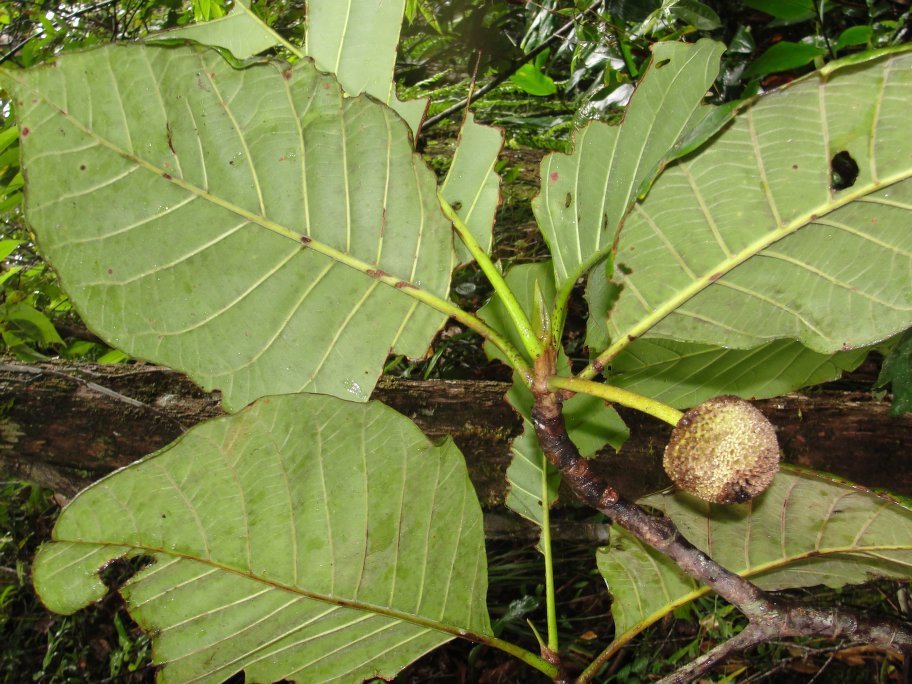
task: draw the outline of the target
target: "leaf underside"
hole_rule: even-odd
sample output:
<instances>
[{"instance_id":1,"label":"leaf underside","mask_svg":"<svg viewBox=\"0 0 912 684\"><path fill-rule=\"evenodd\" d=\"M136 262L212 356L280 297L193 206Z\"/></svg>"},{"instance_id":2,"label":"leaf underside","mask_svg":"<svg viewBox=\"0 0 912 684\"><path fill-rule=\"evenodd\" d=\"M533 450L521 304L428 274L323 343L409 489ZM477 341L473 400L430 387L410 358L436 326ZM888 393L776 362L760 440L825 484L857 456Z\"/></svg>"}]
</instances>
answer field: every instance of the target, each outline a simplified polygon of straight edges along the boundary
<instances>
[{"instance_id":1,"label":"leaf underside","mask_svg":"<svg viewBox=\"0 0 912 684\"><path fill-rule=\"evenodd\" d=\"M395 92L394 69L406 0L387 0L368 2L357 0L307 0L307 27L305 51L322 70L335 74L345 91L353 95L367 93L393 108L408 124L412 132L417 134L428 103L427 98L401 102Z\"/></svg>"},{"instance_id":2,"label":"leaf underside","mask_svg":"<svg viewBox=\"0 0 912 684\"><path fill-rule=\"evenodd\" d=\"M186 47L170 49L131 45L61 56L55 64L29 71L3 73L17 102L28 191L27 214L43 249L88 325L105 340L130 354L184 371L205 387L222 389L224 405L232 411L263 395L303 391L321 392L363 402L367 399L391 349L413 357L423 355L444 318L396 288L381 284L370 272L371 268L445 298L453 259L450 229L438 208L434 175L412 151L408 128L392 111L366 97L346 98L333 77L318 73L307 59L292 66L270 62L235 71L216 52ZM364 262L361 271L319 251L324 248ZM302 248L300 235L312 241Z\"/></svg>"},{"instance_id":3,"label":"leaf underside","mask_svg":"<svg viewBox=\"0 0 912 684\"><path fill-rule=\"evenodd\" d=\"M912 574L912 509L894 500L822 474L783 469L768 490L750 503L738 505L709 504L683 492L653 495L639 501L668 515L686 538L726 568L745 576L766 591L817 585L836 587L864 582L877 577L909 578ZM597 553L598 566L614 597L612 609L619 641L625 641L668 612L709 591L677 568L673 561L647 547L616 525L612 531L612 546Z\"/></svg>"},{"instance_id":4,"label":"leaf underside","mask_svg":"<svg viewBox=\"0 0 912 684\"><path fill-rule=\"evenodd\" d=\"M503 133L500 129L478 124L473 113L469 112L462 126L450 168L440 190L443 198L447 200L466 225L485 253L489 253L493 242L493 228L496 211L501 199L500 192L501 177L495 171L497 159L503 144ZM472 262L474 258L462 242L456 241L457 261L461 264Z\"/></svg>"},{"instance_id":5,"label":"leaf underside","mask_svg":"<svg viewBox=\"0 0 912 684\"><path fill-rule=\"evenodd\" d=\"M780 396L796 389L837 379L845 372L855 369L867 357L868 349L856 350L829 355L813 352L794 340L779 340L752 349L742 350L656 338L643 338L626 347L613 361L609 382L613 385L636 392L678 408L689 408L715 396L736 395L746 399L760 399Z\"/></svg>"},{"instance_id":6,"label":"leaf underside","mask_svg":"<svg viewBox=\"0 0 912 684\"><path fill-rule=\"evenodd\" d=\"M155 34L150 39L186 38L207 45L214 45L226 48L238 59L247 59L279 44L281 39L270 27L263 23L249 6L249 0L236 0L230 12L222 17Z\"/></svg>"},{"instance_id":7,"label":"leaf underside","mask_svg":"<svg viewBox=\"0 0 912 684\"><path fill-rule=\"evenodd\" d=\"M912 197L912 136L907 135L909 94L912 89L912 54L906 52L816 74L753 102L708 148L665 169L646 199L634 207L621 234L616 259L615 281L623 288L608 322L614 354L644 334L746 350L782 338L795 339L822 355L872 344L907 327L912 319L912 233L908 229Z\"/></svg>"},{"instance_id":8,"label":"leaf underside","mask_svg":"<svg viewBox=\"0 0 912 684\"><path fill-rule=\"evenodd\" d=\"M264 398L239 414L200 425L162 451L108 477L81 493L61 514L50 543L39 549L33 577L40 596L50 609L69 614L106 594L97 572L116 558L141 557L152 560L121 588L133 618L154 636L154 662L164 665L159 682L220 682L242 670L250 681L357 681L374 676L389 678L410 661L451 638L455 630L490 634L486 607L486 566L481 511L458 449L449 441L434 447L410 421L379 403L356 404L310 394Z\"/></svg>"},{"instance_id":9,"label":"leaf underside","mask_svg":"<svg viewBox=\"0 0 912 684\"><path fill-rule=\"evenodd\" d=\"M555 153L547 156L541 164L541 192L533 204L536 218L551 251L558 288L562 288L568 280L576 280L585 264L608 254L624 215L636 197L641 185L655 176L676 141L712 110L700 105L718 70L722 44L703 39L694 45L674 42L654 44L651 64L633 96L620 126L610 126L600 122L591 122L574 136L574 152L570 155Z\"/></svg>"}]
</instances>

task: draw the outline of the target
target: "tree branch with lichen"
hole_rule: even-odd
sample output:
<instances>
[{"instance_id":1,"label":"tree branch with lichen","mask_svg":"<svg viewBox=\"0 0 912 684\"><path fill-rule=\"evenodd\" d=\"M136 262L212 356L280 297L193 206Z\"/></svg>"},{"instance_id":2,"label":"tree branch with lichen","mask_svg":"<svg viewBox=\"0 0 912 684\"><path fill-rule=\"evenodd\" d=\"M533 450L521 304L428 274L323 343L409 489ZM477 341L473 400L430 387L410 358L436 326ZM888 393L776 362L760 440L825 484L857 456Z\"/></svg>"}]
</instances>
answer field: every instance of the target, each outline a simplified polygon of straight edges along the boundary
<instances>
[{"instance_id":1,"label":"tree branch with lichen","mask_svg":"<svg viewBox=\"0 0 912 684\"><path fill-rule=\"evenodd\" d=\"M540 445L549 461L559 470L561 476L580 500L604 514L649 546L673 560L682 571L706 585L744 614L750 622L745 630L663 680L669 684L692 681L732 654L777 637L820 636L867 644L912 655L912 627L893 619L868 616L849 611L826 610L800 605L764 591L748 580L725 568L687 540L669 518L648 513L635 503L626 499L583 458L567 433L562 411L562 398L549 388L548 381L554 370L554 354L547 354L536 361L533 388L535 402L532 412L532 422ZM598 657L577 680L578 684L591 681L605 661Z\"/></svg>"}]
</instances>

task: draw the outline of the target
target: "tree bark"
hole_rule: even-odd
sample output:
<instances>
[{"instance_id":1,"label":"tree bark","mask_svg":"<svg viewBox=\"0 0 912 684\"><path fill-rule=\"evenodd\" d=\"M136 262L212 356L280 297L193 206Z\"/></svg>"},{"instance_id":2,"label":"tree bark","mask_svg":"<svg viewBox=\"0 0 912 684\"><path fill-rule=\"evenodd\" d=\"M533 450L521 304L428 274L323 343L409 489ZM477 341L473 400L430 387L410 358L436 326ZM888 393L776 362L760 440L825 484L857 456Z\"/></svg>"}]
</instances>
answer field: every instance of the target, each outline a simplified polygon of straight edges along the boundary
<instances>
[{"instance_id":1,"label":"tree bark","mask_svg":"<svg viewBox=\"0 0 912 684\"><path fill-rule=\"evenodd\" d=\"M6 476L33 480L68 497L98 478L164 446L198 422L222 414L217 395L204 392L181 374L152 365L109 365L57 362L27 365L7 360L0 362L0 469ZM840 383L755 403L779 429L780 444L786 462L831 472L863 485L912 496L912 469L908 468L908 445L912 443L912 416L891 417L887 398L876 399L869 390L874 373L870 367ZM373 396L413 419L431 439L452 435L466 457L471 477L487 510L503 505L506 469L510 462L509 442L521 429L520 421L504 399L509 384L495 381L420 381L383 378ZM623 495L631 499L667 485L660 459L671 428L638 412L622 411L631 431L631 438L618 455L608 448L596 462L597 471L607 476ZM561 499L568 505L576 505L569 493Z\"/></svg>"}]
</instances>

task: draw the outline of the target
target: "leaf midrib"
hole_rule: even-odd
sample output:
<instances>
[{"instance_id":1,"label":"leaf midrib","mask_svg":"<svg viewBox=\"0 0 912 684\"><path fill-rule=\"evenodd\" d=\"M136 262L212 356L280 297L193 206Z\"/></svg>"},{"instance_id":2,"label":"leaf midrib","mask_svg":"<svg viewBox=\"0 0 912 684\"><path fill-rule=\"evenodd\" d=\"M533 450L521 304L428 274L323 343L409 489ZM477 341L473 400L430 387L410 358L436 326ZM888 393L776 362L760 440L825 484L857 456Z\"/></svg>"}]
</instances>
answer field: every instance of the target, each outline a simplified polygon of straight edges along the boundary
<instances>
[{"instance_id":1,"label":"leaf midrib","mask_svg":"<svg viewBox=\"0 0 912 684\"><path fill-rule=\"evenodd\" d=\"M337 597L310 591L265 578L215 561L160 547L131 543L121 543L110 541L89 541L54 537L53 542L99 547L114 547L134 550L138 552L155 553L208 566L216 570L225 572L257 582L279 590L324 603L384 616L471 640L489 642L493 635L483 632L474 632L467 629L403 611L358 600Z\"/></svg>"}]
</instances>

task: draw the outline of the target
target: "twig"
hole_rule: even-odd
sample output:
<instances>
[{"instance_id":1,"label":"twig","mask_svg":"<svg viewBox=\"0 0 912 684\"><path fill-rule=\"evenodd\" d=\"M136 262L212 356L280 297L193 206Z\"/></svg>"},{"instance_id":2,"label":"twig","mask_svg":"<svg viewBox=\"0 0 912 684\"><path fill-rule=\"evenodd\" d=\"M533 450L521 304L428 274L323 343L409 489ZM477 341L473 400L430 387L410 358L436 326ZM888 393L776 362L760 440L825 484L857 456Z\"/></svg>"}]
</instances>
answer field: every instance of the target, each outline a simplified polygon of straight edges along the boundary
<instances>
[{"instance_id":1,"label":"twig","mask_svg":"<svg viewBox=\"0 0 912 684\"><path fill-rule=\"evenodd\" d=\"M422 132L457 113L467 109L471 104L490 92L507 80L521 67L532 60L551 45L556 40L563 37L577 22L580 18L600 7L603 0L598 0L584 11L559 28L537 47L528 53L515 60L489 82L480 88L469 93L467 97L443 111L425 120L421 127Z\"/></svg>"},{"instance_id":2,"label":"twig","mask_svg":"<svg viewBox=\"0 0 912 684\"><path fill-rule=\"evenodd\" d=\"M670 675L660 680L658 684L685 684L707 672L733 654L747 649L764 641L768 640L769 636L759 623L749 623L741 632L685 665Z\"/></svg>"}]
</instances>

